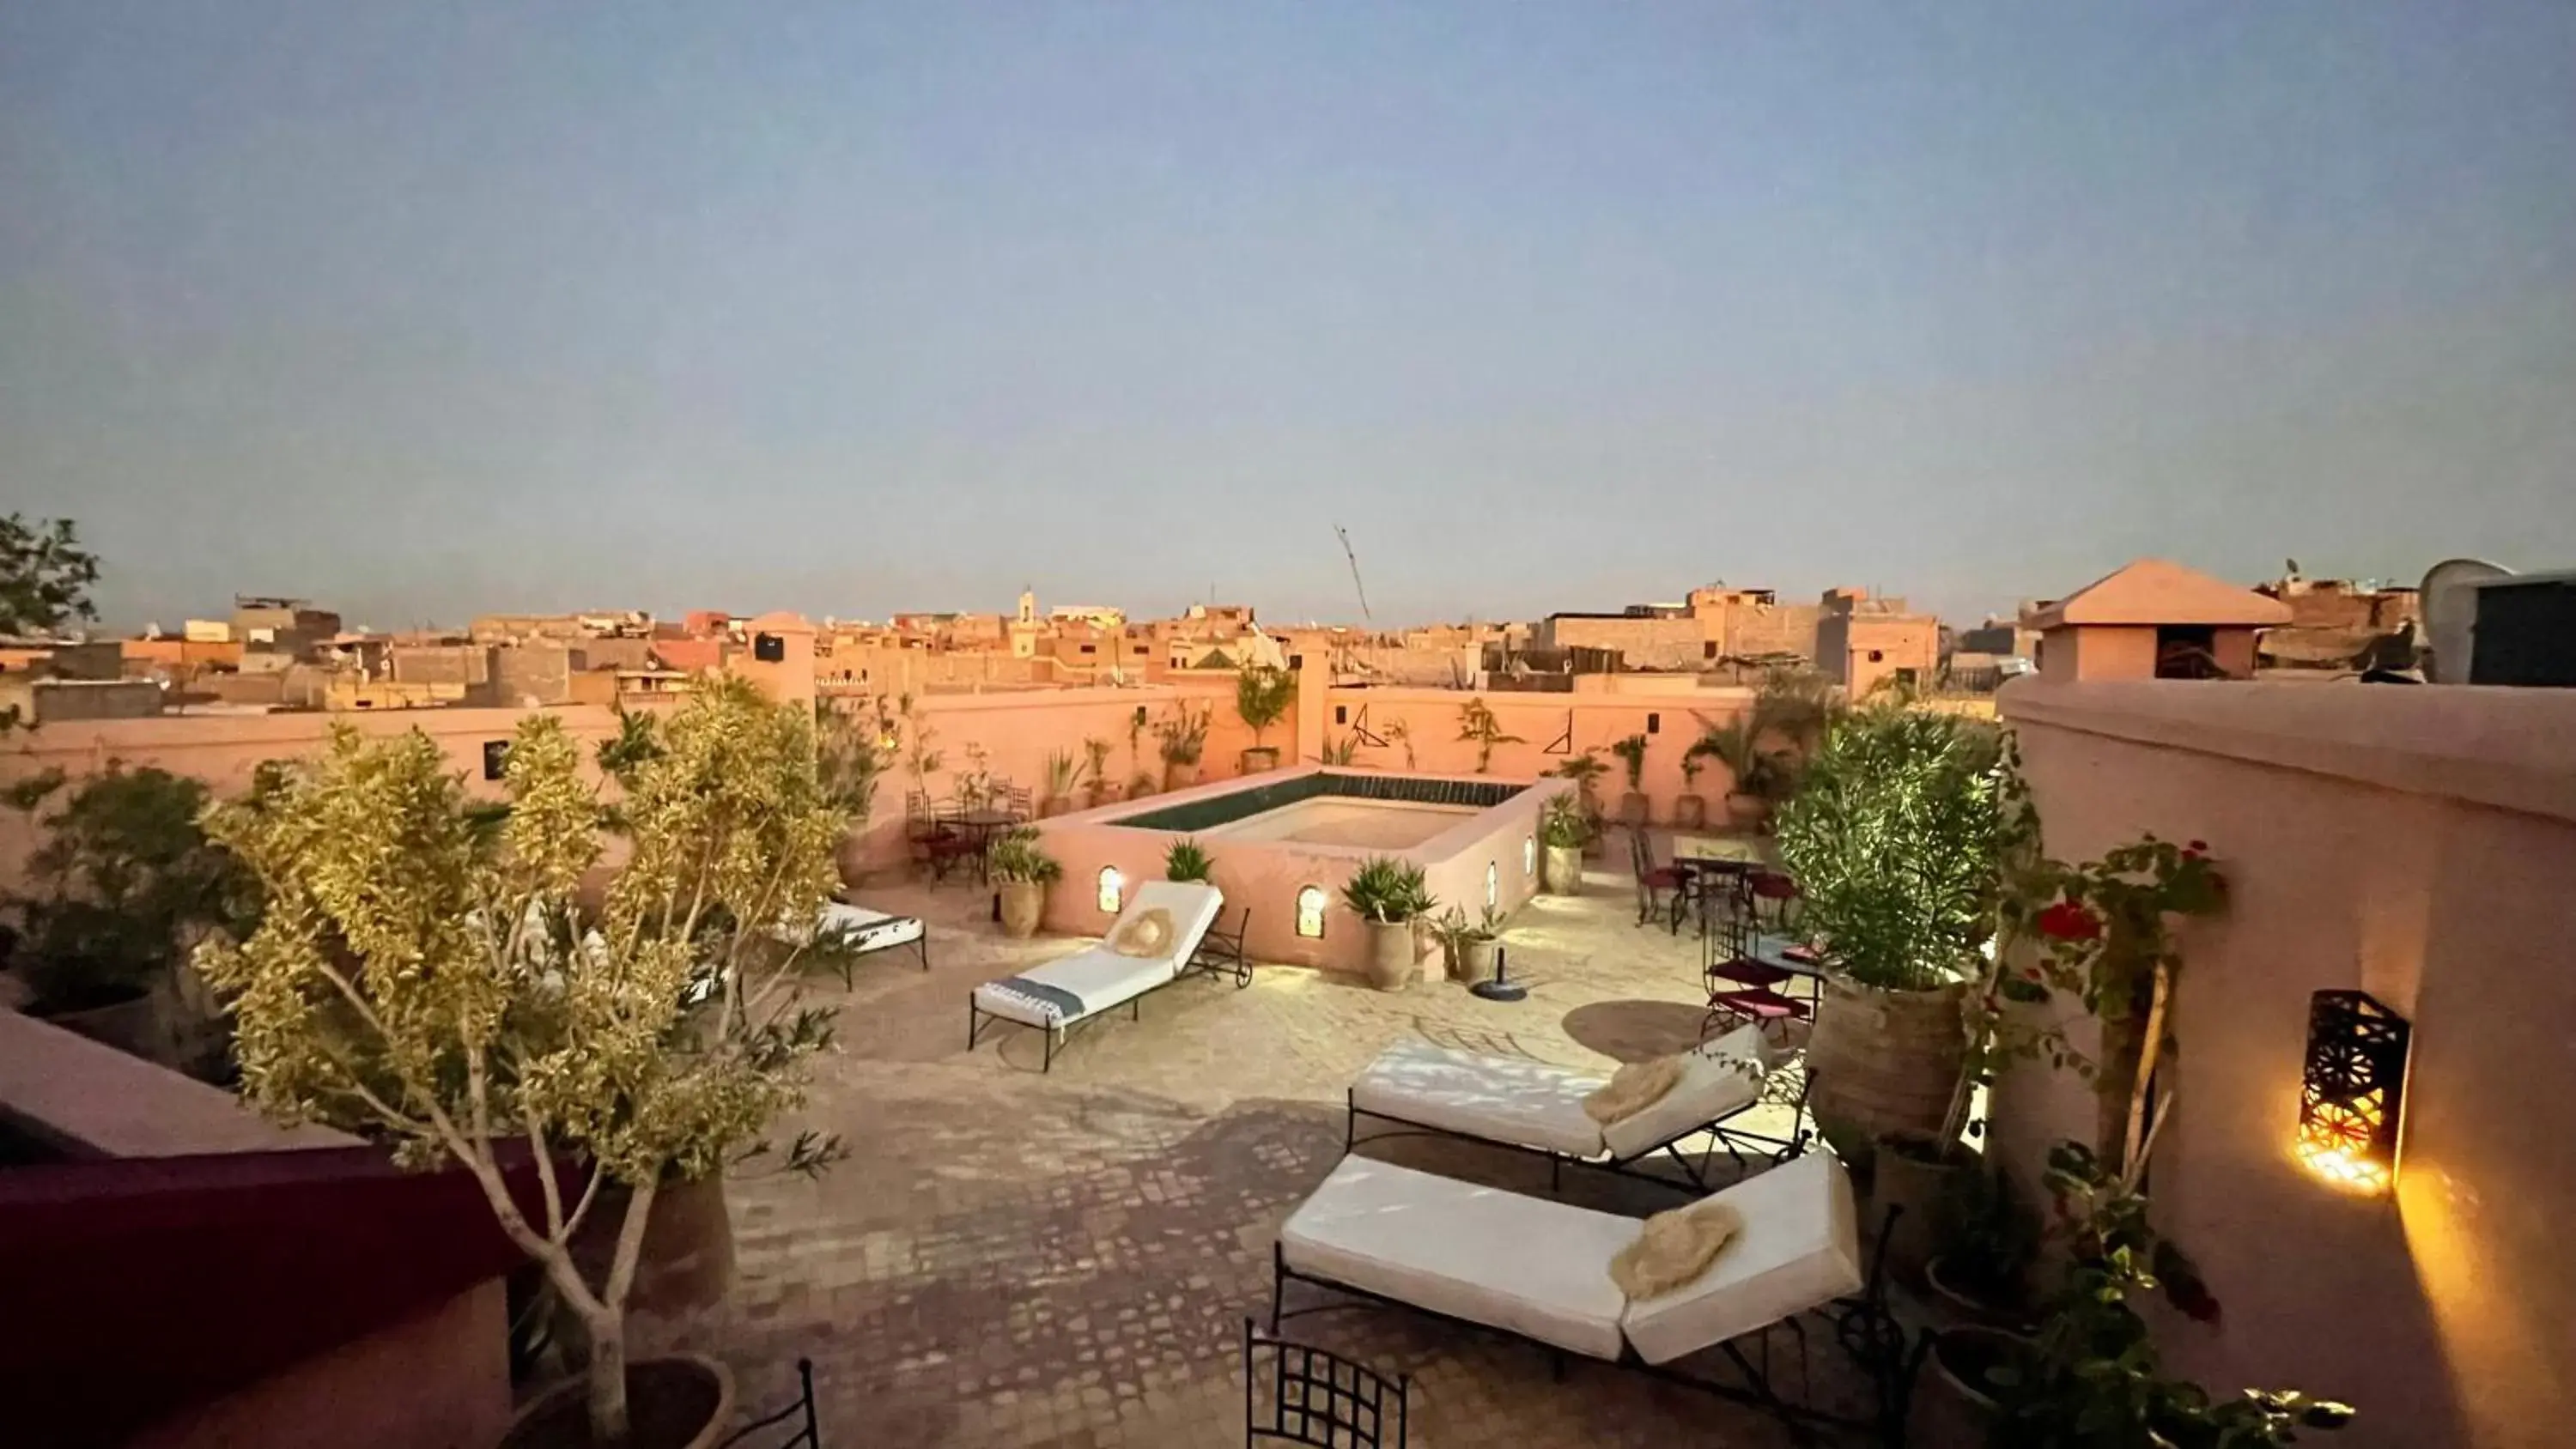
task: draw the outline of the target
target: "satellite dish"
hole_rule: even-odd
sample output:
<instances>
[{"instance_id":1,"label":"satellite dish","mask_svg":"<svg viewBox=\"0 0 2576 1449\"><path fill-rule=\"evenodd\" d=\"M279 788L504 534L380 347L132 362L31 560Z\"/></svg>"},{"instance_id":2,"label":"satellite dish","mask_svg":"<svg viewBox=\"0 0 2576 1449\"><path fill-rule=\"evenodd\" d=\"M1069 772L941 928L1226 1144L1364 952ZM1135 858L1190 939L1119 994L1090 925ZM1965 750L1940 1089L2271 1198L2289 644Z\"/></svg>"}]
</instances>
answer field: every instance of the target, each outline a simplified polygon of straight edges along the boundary
<instances>
[{"instance_id":1,"label":"satellite dish","mask_svg":"<svg viewBox=\"0 0 2576 1449\"><path fill-rule=\"evenodd\" d=\"M2486 582L2514 576L2511 570L2490 562L2466 558L2442 561L2428 570L2420 586L2418 607L2429 641L2431 657L2425 668L2428 679L2438 683L2467 683L2477 607L2477 587Z\"/></svg>"}]
</instances>

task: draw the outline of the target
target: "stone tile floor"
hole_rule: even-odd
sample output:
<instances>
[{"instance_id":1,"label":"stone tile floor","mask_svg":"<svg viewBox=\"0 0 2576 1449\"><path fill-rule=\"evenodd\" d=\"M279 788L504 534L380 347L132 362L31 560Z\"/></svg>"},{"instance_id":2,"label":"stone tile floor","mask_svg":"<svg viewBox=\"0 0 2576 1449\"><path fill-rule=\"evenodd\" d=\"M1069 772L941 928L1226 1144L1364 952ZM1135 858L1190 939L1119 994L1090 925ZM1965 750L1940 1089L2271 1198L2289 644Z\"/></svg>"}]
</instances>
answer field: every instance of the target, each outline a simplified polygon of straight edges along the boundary
<instances>
[{"instance_id":1,"label":"stone tile floor","mask_svg":"<svg viewBox=\"0 0 2576 1449\"><path fill-rule=\"evenodd\" d=\"M819 1181L775 1176L730 1183L739 1270L729 1299L681 1324L643 1325L643 1345L702 1348L734 1366L747 1407L791 1400L798 1356L814 1360L825 1446L1198 1446L1242 1443L1241 1323L1267 1307L1274 1228L1343 1154L1345 1086L1382 1047L1407 1036L1570 1065L1607 1066L1696 1041L1701 1017L1697 941L1635 926L1627 878L1596 873L1579 899L1543 897L1515 917L1504 940L1513 973L1533 988L1523 1004L1489 1004L1446 982L1385 994L1297 967L1262 968L1250 988L1194 977L1145 998L1142 1018L1087 1027L1041 1076L1037 1034L1013 1029L967 1053L965 999L970 986L1075 949L1068 939L1010 942L984 921L989 894L898 883L860 894L872 907L922 914L933 927L929 972L906 950L870 959L842 1003L840 1052L822 1062L808 1118L845 1136L852 1155ZM1734 1403L1578 1359L1560 1382L1531 1347L1380 1307L1293 1318L1289 1335L1414 1377L1413 1445L1766 1445L1791 1442L1775 1422ZM1362 1147L1372 1154L1509 1189L1546 1193L1546 1164L1493 1148L1415 1138ZM1568 1169L1565 1199L1640 1215L1685 1200L1649 1185ZM1809 1397L1848 1408L1859 1389L1825 1334L1810 1334ZM1794 1341L1781 1336L1774 1354L1786 1390L1801 1383Z\"/></svg>"}]
</instances>

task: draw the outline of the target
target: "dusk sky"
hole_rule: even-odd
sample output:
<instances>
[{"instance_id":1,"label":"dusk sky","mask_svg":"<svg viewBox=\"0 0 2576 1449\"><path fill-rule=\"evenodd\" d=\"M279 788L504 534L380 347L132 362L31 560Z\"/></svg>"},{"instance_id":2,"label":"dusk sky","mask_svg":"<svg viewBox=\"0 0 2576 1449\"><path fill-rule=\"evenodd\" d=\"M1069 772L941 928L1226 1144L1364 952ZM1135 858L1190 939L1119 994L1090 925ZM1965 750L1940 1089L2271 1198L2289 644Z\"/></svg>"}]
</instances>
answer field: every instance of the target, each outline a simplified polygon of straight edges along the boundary
<instances>
[{"instance_id":1,"label":"dusk sky","mask_svg":"<svg viewBox=\"0 0 2576 1449\"><path fill-rule=\"evenodd\" d=\"M2251 581L2295 554L2310 573L2403 578L2461 553L2528 568L2576 566L2576 5L2487 3L1428 5L270 4L10 3L0 9L0 509L76 517L106 563L99 603L119 626L223 611L233 590L308 594L377 629L501 610L716 607L880 618L898 608L1007 608L1018 591L1165 613L1213 591L1281 620L1358 615L1333 523L1349 528L1381 623L1618 607L1718 579L1796 594L1864 583L1967 617L2155 553Z\"/></svg>"}]
</instances>

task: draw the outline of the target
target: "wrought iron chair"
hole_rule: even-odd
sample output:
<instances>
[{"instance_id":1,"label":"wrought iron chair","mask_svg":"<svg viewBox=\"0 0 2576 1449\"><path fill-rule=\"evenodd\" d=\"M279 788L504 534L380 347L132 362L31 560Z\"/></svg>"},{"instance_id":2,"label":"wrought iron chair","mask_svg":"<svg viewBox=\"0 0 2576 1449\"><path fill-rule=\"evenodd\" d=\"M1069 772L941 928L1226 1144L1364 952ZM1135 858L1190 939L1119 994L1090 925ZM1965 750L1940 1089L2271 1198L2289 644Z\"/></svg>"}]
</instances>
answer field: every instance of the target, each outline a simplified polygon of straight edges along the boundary
<instances>
[{"instance_id":1,"label":"wrought iron chair","mask_svg":"<svg viewBox=\"0 0 2576 1449\"><path fill-rule=\"evenodd\" d=\"M905 838L908 856L913 864L929 873L934 880L944 883L949 872L973 853L972 844L956 826L945 820L926 792L915 790L906 792Z\"/></svg>"},{"instance_id":2,"label":"wrought iron chair","mask_svg":"<svg viewBox=\"0 0 2576 1449\"><path fill-rule=\"evenodd\" d=\"M1790 995L1782 989L1798 979L1800 973L1780 964L1762 959L1758 949L1762 936L1758 914L1749 902L1741 909L1730 911L1721 918L1719 930L1709 937L1710 953L1703 971L1708 994L1708 1011L1703 1026L1703 1035L1749 1023L1761 1025L1767 1033L1773 1026L1812 1018L1815 1002Z\"/></svg>"},{"instance_id":3,"label":"wrought iron chair","mask_svg":"<svg viewBox=\"0 0 2576 1449\"><path fill-rule=\"evenodd\" d=\"M1238 989L1249 987L1253 978L1253 969L1246 953L1245 943L1250 907L1241 908L1231 933L1224 928L1222 911L1202 937L1184 969L1201 971L1211 976L1232 976Z\"/></svg>"},{"instance_id":4,"label":"wrought iron chair","mask_svg":"<svg viewBox=\"0 0 2576 1449\"><path fill-rule=\"evenodd\" d=\"M1322 1449L1402 1449L1406 1442L1410 1375L1388 1378L1359 1363L1328 1352L1270 1336L1246 1318L1243 1333L1247 1449L1264 1442L1318 1446Z\"/></svg>"},{"instance_id":5,"label":"wrought iron chair","mask_svg":"<svg viewBox=\"0 0 2576 1449\"><path fill-rule=\"evenodd\" d=\"M1629 825L1628 830L1631 862L1638 902L1638 925L1643 926L1660 917L1667 920L1669 932L1676 934L1690 891L1689 878L1677 867L1656 865L1651 844L1642 826Z\"/></svg>"},{"instance_id":6,"label":"wrought iron chair","mask_svg":"<svg viewBox=\"0 0 2576 1449\"><path fill-rule=\"evenodd\" d=\"M800 1358L797 1365L801 1392L798 1399L775 1412L753 1421L720 1442L717 1449L735 1449L767 1431L781 1428L793 1421L798 1425L789 1437L777 1440L757 1439L756 1449L820 1449L819 1428L815 1402L811 1360Z\"/></svg>"},{"instance_id":7,"label":"wrought iron chair","mask_svg":"<svg viewBox=\"0 0 2576 1449\"><path fill-rule=\"evenodd\" d=\"M995 784L991 796L993 807L1002 810L1018 823L1025 823L1034 818L1031 792L1027 787L1013 785L1006 781Z\"/></svg>"}]
</instances>

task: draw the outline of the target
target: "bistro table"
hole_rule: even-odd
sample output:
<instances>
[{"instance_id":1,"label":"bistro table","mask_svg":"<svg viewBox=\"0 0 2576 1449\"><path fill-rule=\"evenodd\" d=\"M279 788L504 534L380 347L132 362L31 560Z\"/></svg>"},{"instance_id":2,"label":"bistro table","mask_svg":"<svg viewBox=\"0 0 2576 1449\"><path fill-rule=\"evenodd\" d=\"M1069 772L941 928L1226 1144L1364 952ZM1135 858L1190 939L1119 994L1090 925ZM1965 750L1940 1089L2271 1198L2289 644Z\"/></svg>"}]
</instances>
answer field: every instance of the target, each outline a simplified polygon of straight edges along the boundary
<instances>
[{"instance_id":1,"label":"bistro table","mask_svg":"<svg viewBox=\"0 0 2576 1449\"><path fill-rule=\"evenodd\" d=\"M979 883L989 883L988 851L993 838L1022 822L1022 817L1011 811L990 806L976 806L943 816L943 821L958 828L968 839Z\"/></svg>"}]
</instances>

